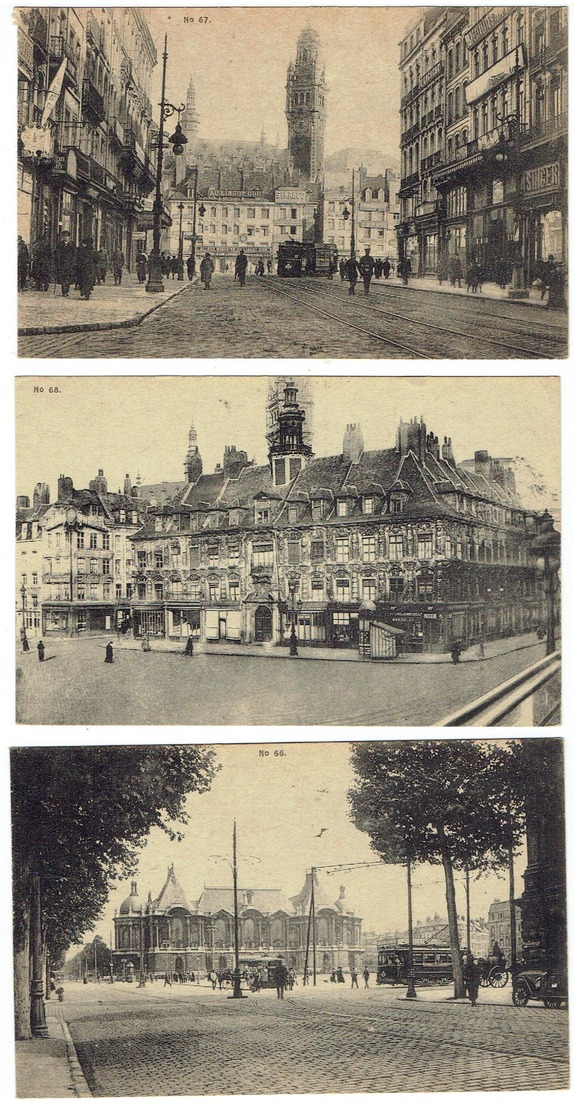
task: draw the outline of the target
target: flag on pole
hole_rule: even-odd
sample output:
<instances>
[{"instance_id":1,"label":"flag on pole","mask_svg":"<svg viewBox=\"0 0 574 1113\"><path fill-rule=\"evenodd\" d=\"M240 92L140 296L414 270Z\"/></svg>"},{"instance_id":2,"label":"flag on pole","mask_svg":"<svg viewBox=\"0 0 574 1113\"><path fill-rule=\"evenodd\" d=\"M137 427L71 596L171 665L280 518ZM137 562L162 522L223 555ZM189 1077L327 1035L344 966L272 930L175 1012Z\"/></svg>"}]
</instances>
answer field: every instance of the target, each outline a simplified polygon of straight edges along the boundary
<instances>
[{"instance_id":1,"label":"flag on pole","mask_svg":"<svg viewBox=\"0 0 574 1113\"><path fill-rule=\"evenodd\" d=\"M47 93L40 126L44 128L50 118L61 92L64 75L66 71L66 60L64 57Z\"/></svg>"}]
</instances>

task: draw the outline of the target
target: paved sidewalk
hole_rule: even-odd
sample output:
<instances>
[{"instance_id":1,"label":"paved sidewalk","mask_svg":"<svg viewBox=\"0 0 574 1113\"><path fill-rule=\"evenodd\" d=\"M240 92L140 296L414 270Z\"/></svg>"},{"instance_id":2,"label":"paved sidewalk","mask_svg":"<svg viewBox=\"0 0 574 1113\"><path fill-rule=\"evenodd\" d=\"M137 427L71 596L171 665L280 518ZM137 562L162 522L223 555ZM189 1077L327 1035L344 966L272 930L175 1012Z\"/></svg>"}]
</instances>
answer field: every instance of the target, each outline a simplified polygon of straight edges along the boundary
<instances>
[{"instance_id":1,"label":"paved sidewalk","mask_svg":"<svg viewBox=\"0 0 574 1113\"><path fill-rule=\"evenodd\" d=\"M26 336L95 331L124 328L140 324L146 317L190 285L187 276L183 282L169 278L164 279L165 292L157 294L146 293L145 284L140 284L134 274L125 273L120 287L114 286L112 275L108 274L106 283L95 287L89 300L80 300L79 291L71 288L68 298L62 298L60 288L52 284L47 292L28 290L18 295L18 336Z\"/></svg>"},{"instance_id":2,"label":"paved sidewalk","mask_svg":"<svg viewBox=\"0 0 574 1113\"><path fill-rule=\"evenodd\" d=\"M37 1038L15 1042L16 1098L88 1098L92 1096L87 1084L66 1022L59 1006L46 1003L48 1038Z\"/></svg>"},{"instance_id":3,"label":"paved sidewalk","mask_svg":"<svg viewBox=\"0 0 574 1113\"><path fill-rule=\"evenodd\" d=\"M492 300L515 306L524 306L540 310L547 310L547 297L542 301L539 288L531 288L528 298L515 300L509 297L509 288L502 288L495 283L483 283L481 291L476 293L467 293L464 278L460 288L453 286L445 279L441 286L435 277L409 278L408 288L404 286L400 278L393 277L387 280L382 279L373 281L373 286L389 287L398 286L402 289L411 289L484 300ZM547 311L551 320L563 318L568 310L556 310L552 309Z\"/></svg>"},{"instance_id":4,"label":"paved sidewalk","mask_svg":"<svg viewBox=\"0 0 574 1113\"><path fill-rule=\"evenodd\" d=\"M290 656L289 645L259 644L242 644L201 642L194 644L194 655L216 655L284 659ZM484 660L505 655L532 645L541 644L536 634L532 632L484 643L484 657L480 656L478 644L462 651L461 662ZM370 663L370 659L360 655L356 648L337 649L319 646L309 646L299 643L297 660L340 661L360 663ZM452 664L451 653L413 653L385 660L384 664L406 663L419 664ZM186 639L178 641L151 638L151 652L183 654ZM142 652L141 641L130 638L120 638L112 637L115 652ZM106 646L109 635L100 644Z\"/></svg>"}]
</instances>

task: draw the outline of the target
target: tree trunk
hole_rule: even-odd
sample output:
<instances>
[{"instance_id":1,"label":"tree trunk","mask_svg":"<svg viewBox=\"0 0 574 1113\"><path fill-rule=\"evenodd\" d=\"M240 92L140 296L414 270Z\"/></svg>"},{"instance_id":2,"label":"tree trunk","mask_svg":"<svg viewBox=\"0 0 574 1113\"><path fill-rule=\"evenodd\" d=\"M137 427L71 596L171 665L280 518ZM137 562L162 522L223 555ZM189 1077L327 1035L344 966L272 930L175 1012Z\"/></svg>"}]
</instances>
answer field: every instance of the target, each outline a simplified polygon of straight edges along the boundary
<instances>
[{"instance_id":1,"label":"tree trunk","mask_svg":"<svg viewBox=\"0 0 574 1113\"><path fill-rule=\"evenodd\" d=\"M14 916L15 920L14 935L14 996L15 1036L16 1040L24 1040L32 1038L30 1018L30 910L28 876L25 881L22 877L19 887L21 896L17 898L16 890L14 895L15 901Z\"/></svg>"},{"instance_id":2,"label":"tree trunk","mask_svg":"<svg viewBox=\"0 0 574 1113\"><path fill-rule=\"evenodd\" d=\"M447 847L443 845L441 853L445 877L446 889L446 898L449 926L449 932L452 958L454 985L454 995L455 999L464 997L464 984L462 962L458 929L453 867L451 857Z\"/></svg>"}]
</instances>

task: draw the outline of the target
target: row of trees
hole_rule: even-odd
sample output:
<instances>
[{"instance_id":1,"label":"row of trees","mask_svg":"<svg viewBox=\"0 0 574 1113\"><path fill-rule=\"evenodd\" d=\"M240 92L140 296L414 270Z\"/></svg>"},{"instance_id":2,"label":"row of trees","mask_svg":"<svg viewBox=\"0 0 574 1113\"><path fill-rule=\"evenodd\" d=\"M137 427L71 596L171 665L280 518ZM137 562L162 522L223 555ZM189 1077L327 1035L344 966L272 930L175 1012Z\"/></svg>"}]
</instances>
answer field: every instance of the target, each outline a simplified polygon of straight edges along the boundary
<instances>
[{"instance_id":1,"label":"row of trees","mask_svg":"<svg viewBox=\"0 0 574 1113\"><path fill-rule=\"evenodd\" d=\"M352 818L357 827L369 835L372 848L386 863L399 863L411 867L419 863L439 864L443 866L456 998L464 995L462 962L453 871L466 869L480 873L509 871L511 904L514 896L514 858L524 835L528 800L532 793L533 763L536 767L537 792L543 799L545 768L554 764L544 759L553 741L532 739L503 742L446 740L391 743L356 743L352 748L352 765L357 779L349 794Z\"/></svg>"},{"instance_id":2,"label":"row of trees","mask_svg":"<svg viewBox=\"0 0 574 1113\"><path fill-rule=\"evenodd\" d=\"M187 818L186 799L190 793L207 791L217 770L214 751L202 746L157 745L153 746L108 746L16 748L11 751L13 870L15 1027L18 1040L42 1033L43 972L47 966L58 969L69 946L80 942L97 921L107 901L112 884L135 871L139 853L152 827L165 831L171 839L182 839Z\"/></svg>"}]
</instances>

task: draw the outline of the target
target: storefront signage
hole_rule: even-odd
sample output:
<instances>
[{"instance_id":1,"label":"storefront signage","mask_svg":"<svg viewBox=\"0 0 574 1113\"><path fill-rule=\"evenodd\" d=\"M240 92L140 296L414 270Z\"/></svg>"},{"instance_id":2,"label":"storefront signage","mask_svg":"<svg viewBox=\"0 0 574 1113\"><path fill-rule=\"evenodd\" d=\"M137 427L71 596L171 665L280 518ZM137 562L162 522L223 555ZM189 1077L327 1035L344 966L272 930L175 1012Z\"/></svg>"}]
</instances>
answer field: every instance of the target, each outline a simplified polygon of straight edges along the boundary
<instances>
[{"instance_id":1,"label":"storefront signage","mask_svg":"<svg viewBox=\"0 0 574 1113\"><path fill-rule=\"evenodd\" d=\"M221 200L234 199L238 200L261 199L264 192L260 189L255 189L247 191L241 190L229 190L221 191L214 188L209 188L207 195L209 200Z\"/></svg>"},{"instance_id":2,"label":"storefront signage","mask_svg":"<svg viewBox=\"0 0 574 1113\"><path fill-rule=\"evenodd\" d=\"M53 138L52 133L47 127L35 126L31 126L23 129L20 135L21 142L26 153L40 157L51 157L53 150Z\"/></svg>"},{"instance_id":3,"label":"storefront signage","mask_svg":"<svg viewBox=\"0 0 574 1113\"><path fill-rule=\"evenodd\" d=\"M516 71L524 68L525 62L524 47L521 43L516 49L508 53L495 64L468 84L466 88L466 104L471 104L494 89L500 84L512 76Z\"/></svg>"},{"instance_id":4,"label":"storefront signage","mask_svg":"<svg viewBox=\"0 0 574 1113\"><path fill-rule=\"evenodd\" d=\"M465 36L467 47L471 49L489 32L493 30L513 9L510 7L495 7L466 32Z\"/></svg>"},{"instance_id":5,"label":"storefront signage","mask_svg":"<svg viewBox=\"0 0 574 1113\"><path fill-rule=\"evenodd\" d=\"M301 189L296 189L280 188L275 191L275 200L279 202L286 202L290 201L297 202L302 202L306 201L307 197L306 191Z\"/></svg>"},{"instance_id":6,"label":"storefront signage","mask_svg":"<svg viewBox=\"0 0 574 1113\"><path fill-rule=\"evenodd\" d=\"M560 162L554 163L524 171L524 192L527 194L535 194L560 188Z\"/></svg>"}]
</instances>

